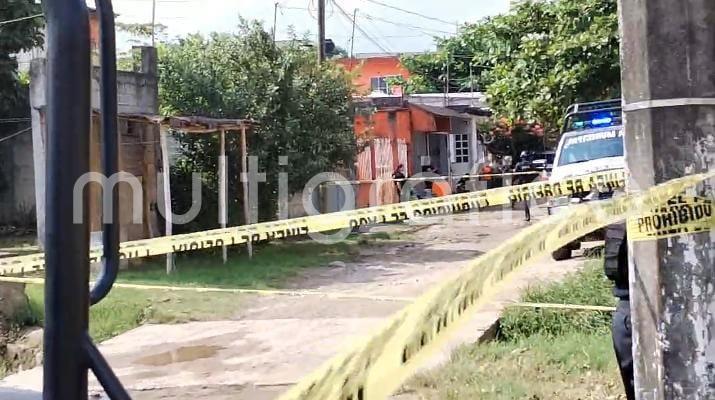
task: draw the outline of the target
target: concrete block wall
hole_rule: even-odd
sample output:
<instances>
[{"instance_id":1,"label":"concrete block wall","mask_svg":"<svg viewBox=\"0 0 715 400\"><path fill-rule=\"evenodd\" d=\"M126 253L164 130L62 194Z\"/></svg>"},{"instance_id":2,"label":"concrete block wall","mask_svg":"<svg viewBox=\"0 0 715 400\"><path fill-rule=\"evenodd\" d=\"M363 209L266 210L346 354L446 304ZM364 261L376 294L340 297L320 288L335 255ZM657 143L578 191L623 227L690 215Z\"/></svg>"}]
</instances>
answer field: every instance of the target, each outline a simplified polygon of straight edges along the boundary
<instances>
[{"instance_id":1,"label":"concrete block wall","mask_svg":"<svg viewBox=\"0 0 715 400\"><path fill-rule=\"evenodd\" d=\"M25 224L27 217L31 218L35 208L34 181L34 168L32 158L32 132L26 132L0 143L0 225L10 225ZM25 128L17 127L18 131Z\"/></svg>"},{"instance_id":2,"label":"concrete block wall","mask_svg":"<svg viewBox=\"0 0 715 400\"><path fill-rule=\"evenodd\" d=\"M32 151L24 156L33 160L34 168L34 201L37 214L37 222L38 240L41 245L44 241L45 201L44 197L45 177L45 151L46 133L45 118L44 114L46 105L45 89L47 82L47 76L46 59L35 59L30 69L31 79L30 98L32 110ZM158 111L158 85L156 49L151 47L141 47L141 65L138 71L134 72L121 71L117 73L118 105L118 113L123 114L137 114L156 115ZM100 109L100 67L94 67L92 71L91 94L92 108L96 110Z\"/></svg>"}]
</instances>

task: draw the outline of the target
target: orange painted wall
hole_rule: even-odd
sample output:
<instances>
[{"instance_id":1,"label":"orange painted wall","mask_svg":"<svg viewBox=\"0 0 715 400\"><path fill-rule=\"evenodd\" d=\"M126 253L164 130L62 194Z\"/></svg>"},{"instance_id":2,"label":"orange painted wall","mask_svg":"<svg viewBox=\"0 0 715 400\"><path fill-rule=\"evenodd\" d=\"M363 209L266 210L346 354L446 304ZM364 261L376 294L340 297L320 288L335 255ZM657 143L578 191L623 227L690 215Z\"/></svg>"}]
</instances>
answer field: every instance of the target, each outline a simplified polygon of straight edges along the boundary
<instances>
[{"instance_id":1,"label":"orange painted wall","mask_svg":"<svg viewBox=\"0 0 715 400\"><path fill-rule=\"evenodd\" d=\"M89 16L90 43L92 49L98 49L99 45L99 20L98 15L96 11L90 11Z\"/></svg>"},{"instance_id":2,"label":"orange painted wall","mask_svg":"<svg viewBox=\"0 0 715 400\"><path fill-rule=\"evenodd\" d=\"M434 116L430 113L418 107L411 106L410 109L412 117L412 127L415 132L419 132L423 133L434 132L437 130L437 125Z\"/></svg>"},{"instance_id":3,"label":"orange painted wall","mask_svg":"<svg viewBox=\"0 0 715 400\"><path fill-rule=\"evenodd\" d=\"M362 59L354 59L346 58L335 61L345 67L348 71L355 72L355 77L352 81L358 89L359 94L366 95L371 92L371 77L400 76L407 78L410 76L409 71L400 64L399 57L393 56L387 56L385 57L378 57ZM392 89L393 95L401 95L401 88L397 87Z\"/></svg>"},{"instance_id":4,"label":"orange painted wall","mask_svg":"<svg viewBox=\"0 0 715 400\"><path fill-rule=\"evenodd\" d=\"M401 110L379 111L372 116L373 128L373 135L379 137L388 138L393 140L398 139L403 139L410 143L411 137L410 112L406 109L399 109Z\"/></svg>"},{"instance_id":5,"label":"orange painted wall","mask_svg":"<svg viewBox=\"0 0 715 400\"><path fill-rule=\"evenodd\" d=\"M369 138L383 138L390 139L392 150L392 156L393 162L392 169L395 169L399 163L397 140L402 139L408 144L408 165L405 166L408 174L412 173L411 141L412 133L412 125L410 110L405 108L379 110L367 117L358 114L355 118L354 130L357 136ZM357 199L358 207L366 207L370 205L370 193L373 183L363 183L358 186ZM373 152L372 166L373 174L373 178L375 178L375 161ZM393 183L387 183L388 187Z\"/></svg>"},{"instance_id":6,"label":"orange painted wall","mask_svg":"<svg viewBox=\"0 0 715 400\"><path fill-rule=\"evenodd\" d=\"M403 139L409 144L411 140L412 123L409 109L393 109L391 110L379 110L369 117L361 115L356 115L354 122L354 130L357 137L376 137L392 139Z\"/></svg>"}]
</instances>

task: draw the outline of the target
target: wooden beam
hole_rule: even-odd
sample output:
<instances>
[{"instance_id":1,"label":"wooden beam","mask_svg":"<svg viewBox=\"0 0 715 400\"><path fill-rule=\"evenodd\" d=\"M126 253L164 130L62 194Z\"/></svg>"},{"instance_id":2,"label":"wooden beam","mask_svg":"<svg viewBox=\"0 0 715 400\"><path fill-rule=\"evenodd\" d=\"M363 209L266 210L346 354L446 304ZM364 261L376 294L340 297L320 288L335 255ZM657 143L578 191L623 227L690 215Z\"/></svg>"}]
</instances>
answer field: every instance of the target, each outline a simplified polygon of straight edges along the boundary
<instances>
[{"instance_id":1,"label":"wooden beam","mask_svg":"<svg viewBox=\"0 0 715 400\"><path fill-rule=\"evenodd\" d=\"M219 219L221 228L227 228L227 180L225 138L225 130L220 130L220 151L218 163L219 191ZM227 264L227 247L222 245L223 263Z\"/></svg>"},{"instance_id":2,"label":"wooden beam","mask_svg":"<svg viewBox=\"0 0 715 400\"><path fill-rule=\"evenodd\" d=\"M162 182L164 199L163 203L165 223L165 236L171 236L173 227L172 218L171 193L170 188L170 175L169 154L167 141L168 131L165 127L161 127L160 132L160 140L162 163ZM166 260L166 271L168 275L175 271L175 267L173 253L167 253Z\"/></svg>"},{"instance_id":3,"label":"wooden beam","mask_svg":"<svg viewBox=\"0 0 715 400\"><path fill-rule=\"evenodd\" d=\"M247 152L246 133L246 128L244 125L241 129L241 152L242 174L243 198L244 218L246 225L253 223L250 219L250 197L248 189ZM253 251L250 239L247 246L249 258L252 258Z\"/></svg>"}]
</instances>

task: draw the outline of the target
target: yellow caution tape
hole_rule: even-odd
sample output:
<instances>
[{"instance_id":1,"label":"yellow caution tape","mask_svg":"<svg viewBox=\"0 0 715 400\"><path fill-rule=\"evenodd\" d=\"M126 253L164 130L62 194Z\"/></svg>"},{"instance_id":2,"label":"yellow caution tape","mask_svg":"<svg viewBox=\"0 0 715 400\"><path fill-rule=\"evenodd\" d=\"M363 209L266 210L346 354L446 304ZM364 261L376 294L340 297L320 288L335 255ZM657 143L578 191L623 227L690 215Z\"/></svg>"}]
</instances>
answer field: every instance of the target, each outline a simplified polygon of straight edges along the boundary
<instances>
[{"instance_id":1,"label":"yellow caution tape","mask_svg":"<svg viewBox=\"0 0 715 400\"><path fill-rule=\"evenodd\" d=\"M415 298L343 293L308 290L277 290L255 289L231 288L203 287L179 286L153 285L116 283L112 287L141 290L187 292L210 293L251 294L266 296L312 297L322 297L334 299L341 299L364 300L388 302L412 302ZM0 276L0 282L20 283L27 284L44 285L45 281L43 278L13 277ZM95 282L90 282L91 287Z\"/></svg>"},{"instance_id":2,"label":"yellow caution tape","mask_svg":"<svg viewBox=\"0 0 715 400\"><path fill-rule=\"evenodd\" d=\"M713 200L706 198L677 196L666 203L654 209L650 213L628 218L628 234L629 240L640 241L666 238L689 233L695 233L712 230L715 226L715 216L713 212Z\"/></svg>"},{"instance_id":3,"label":"yellow caution tape","mask_svg":"<svg viewBox=\"0 0 715 400\"><path fill-rule=\"evenodd\" d=\"M341 212L317 215L308 217L185 234L126 242L120 245L120 259L133 259L173 253L177 253L268 240L282 239L288 237L382 223L395 222L422 217L473 211L485 207L508 204L526 200L565 196L590 191L594 189L603 191L625 187L625 173L622 169L576 177L556 182L535 182L523 185L504 187L481 191ZM44 268L44 254L39 253L28 255L0 259L0 275L13 275L39 271ZM102 246L90 249L90 263L96 263L102 259Z\"/></svg>"},{"instance_id":4,"label":"yellow caution tape","mask_svg":"<svg viewBox=\"0 0 715 400\"><path fill-rule=\"evenodd\" d=\"M398 313L373 335L358 342L314 372L282 396L280 400L331 400L384 399L393 393L415 370L432 353L464 322L469 311L488 300L507 279L529 262L549 253L592 231L640 213L644 207L654 208L681 193L684 189L712 176L713 174L681 178L651 189L637 196L627 196L611 200L574 206L564 212L521 231L511 240L480 257L467 269L433 289Z\"/></svg>"}]
</instances>

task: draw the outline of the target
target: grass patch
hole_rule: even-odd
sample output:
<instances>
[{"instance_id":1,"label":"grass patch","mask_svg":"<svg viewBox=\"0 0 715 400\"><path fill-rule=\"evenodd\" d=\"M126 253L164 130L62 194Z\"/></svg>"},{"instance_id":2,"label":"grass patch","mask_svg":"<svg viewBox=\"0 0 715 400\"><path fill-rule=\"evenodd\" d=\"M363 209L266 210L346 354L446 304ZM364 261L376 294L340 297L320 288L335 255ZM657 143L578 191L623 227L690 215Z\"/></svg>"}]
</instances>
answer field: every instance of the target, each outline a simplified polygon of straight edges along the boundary
<instances>
[{"instance_id":1,"label":"grass patch","mask_svg":"<svg viewBox=\"0 0 715 400\"><path fill-rule=\"evenodd\" d=\"M227 293L201 293L150 291L119 288L115 288L104 300L90 309L90 335L97 341L102 341L137 327L145 323L174 323L229 318L236 314L237 308L240 303L240 295ZM44 317L44 288L39 285L28 285L26 291L38 326L43 324Z\"/></svg>"},{"instance_id":2,"label":"grass patch","mask_svg":"<svg viewBox=\"0 0 715 400\"><path fill-rule=\"evenodd\" d=\"M572 332L604 334L610 334L611 313L602 312L566 312L562 310L511 308L504 312L500 321L500 332L499 339L504 341L515 340L539 334L550 336L557 336ZM609 280L604 276L602 268L602 261L594 260L586 263L584 269L577 274L568 276L563 282L551 285L529 288L522 297L523 302L608 306L614 306L616 301L612 294L612 286Z\"/></svg>"},{"instance_id":3,"label":"grass patch","mask_svg":"<svg viewBox=\"0 0 715 400\"><path fill-rule=\"evenodd\" d=\"M610 341L607 336L578 333L570 333L559 337L537 335L511 342L496 342L480 346L468 346L456 351L451 361L443 368L417 376L406 388L405 392L415 394L414 398L459 400L466 399L497 400L553 400L590 399L594 400L615 399L622 390Z\"/></svg>"},{"instance_id":4,"label":"grass patch","mask_svg":"<svg viewBox=\"0 0 715 400\"><path fill-rule=\"evenodd\" d=\"M502 319L499 340L485 344L463 346L453 353L452 358L445 366L416 376L403 389L401 399L413 399L552 400L584 400L625 399L610 339L611 314L588 312L513 308L505 311ZM561 283L532 288L525 293L522 300L528 302L598 305L609 306L614 304L610 283L603 276L600 260L588 261L583 271L568 277Z\"/></svg>"},{"instance_id":5,"label":"grass patch","mask_svg":"<svg viewBox=\"0 0 715 400\"><path fill-rule=\"evenodd\" d=\"M127 271L121 271L118 281L126 283L160 285L204 286L228 288L275 289L282 288L287 280L299 275L302 269L321 266L333 261L346 261L355 257L359 252L357 239L352 239L336 244L322 244L312 241L290 242L276 242L254 247L254 258L250 260L246 254L235 251L229 252L228 262L224 266L219 248L208 251L179 254L176 258L177 271L170 275L166 274L164 261L153 261Z\"/></svg>"}]
</instances>

